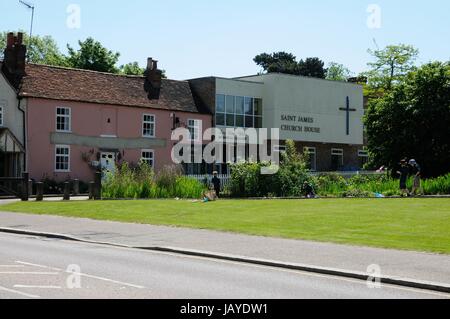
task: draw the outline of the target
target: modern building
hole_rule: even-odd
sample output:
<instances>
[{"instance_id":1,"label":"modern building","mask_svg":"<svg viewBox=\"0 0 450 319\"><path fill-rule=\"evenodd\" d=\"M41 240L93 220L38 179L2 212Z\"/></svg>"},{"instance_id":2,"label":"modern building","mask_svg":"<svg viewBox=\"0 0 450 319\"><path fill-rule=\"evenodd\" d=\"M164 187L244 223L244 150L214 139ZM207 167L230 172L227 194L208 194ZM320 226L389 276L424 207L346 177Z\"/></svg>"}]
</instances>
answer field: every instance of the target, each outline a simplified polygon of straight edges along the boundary
<instances>
[{"instance_id":1,"label":"modern building","mask_svg":"<svg viewBox=\"0 0 450 319\"><path fill-rule=\"evenodd\" d=\"M189 80L197 104L214 114L213 126L225 129L230 127L257 128L278 128L280 132L281 145L273 145L273 150L283 150L283 143L289 139L295 141L300 151L307 151L310 155L310 168L315 171L360 170L367 160L367 152L364 146L364 132L363 123L364 109L363 90L361 86L353 83L332 81L306 77L272 73L230 79L215 77L209 77ZM223 165L222 172L226 173L227 167Z\"/></svg>"}]
</instances>

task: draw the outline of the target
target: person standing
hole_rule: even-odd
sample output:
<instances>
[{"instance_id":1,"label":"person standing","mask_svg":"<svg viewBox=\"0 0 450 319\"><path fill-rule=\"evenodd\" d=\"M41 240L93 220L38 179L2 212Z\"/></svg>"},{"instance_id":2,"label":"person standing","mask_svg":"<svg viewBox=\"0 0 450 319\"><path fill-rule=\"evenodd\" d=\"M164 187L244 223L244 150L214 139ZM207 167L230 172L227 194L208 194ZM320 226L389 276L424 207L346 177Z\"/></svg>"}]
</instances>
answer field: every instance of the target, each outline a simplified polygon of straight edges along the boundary
<instances>
[{"instance_id":1,"label":"person standing","mask_svg":"<svg viewBox=\"0 0 450 319\"><path fill-rule=\"evenodd\" d=\"M402 196L406 194L407 196L408 194L407 181L410 169L409 169L407 160L406 159L402 159L400 163L400 168L398 172L396 173L400 175L400 190L402 194Z\"/></svg>"},{"instance_id":2,"label":"person standing","mask_svg":"<svg viewBox=\"0 0 450 319\"><path fill-rule=\"evenodd\" d=\"M220 196L221 186L221 181L219 177L218 176L218 172L216 171L213 172L213 177L212 182L215 192L216 192L216 196L218 197Z\"/></svg>"},{"instance_id":3,"label":"person standing","mask_svg":"<svg viewBox=\"0 0 450 319\"><path fill-rule=\"evenodd\" d=\"M413 195L417 195L418 190L422 195L423 191L421 185L421 168L420 166L415 159L411 159L409 162L410 170L411 174L413 177L413 186L411 194Z\"/></svg>"}]
</instances>

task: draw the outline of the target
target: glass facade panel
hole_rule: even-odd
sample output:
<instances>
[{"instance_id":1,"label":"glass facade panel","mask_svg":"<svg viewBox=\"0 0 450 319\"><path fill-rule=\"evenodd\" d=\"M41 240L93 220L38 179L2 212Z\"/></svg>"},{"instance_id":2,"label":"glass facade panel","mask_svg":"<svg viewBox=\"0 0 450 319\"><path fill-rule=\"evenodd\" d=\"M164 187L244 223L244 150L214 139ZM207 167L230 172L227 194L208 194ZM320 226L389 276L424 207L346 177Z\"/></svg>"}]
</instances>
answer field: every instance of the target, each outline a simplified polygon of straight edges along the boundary
<instances>
[{"instance_id":1,"label":"glass facade panel","mask_svg":"<svg viewBox=\"0 0 450 319\"><path fill-rule=\"evenodd\" d=\"M243 113L244 115L244 97L236 97L236 114L242 115Z\"/></svg>"},{"instance_id":2,"label":"glass facade panel","mask_svg":"<svg viewBox=\"0 0 450 319\"><path fill-rule=\"evenodd\" d=\"M236 115L236 127L242 127L240 128L244 127L244 116L242 115Z\"/></svg>"},{"instance_id":3,"label":"glass facade panel","mask_svg":"<svg viewBox=\"0 0 450 319\"><path fill-rule=\"evenodd\" d=\"M226 96L226 113L229 114L234 114L235 112L235 97L233 96Z\"/></svg>"},{"instance_id":4,"label":"glass facade panel","mask_svg":"<svg viewBox=\"0 0 450 319\"><path fill-rule=\"evenodd\" d=\"M225 126L225 114L223 113L217 113L216 116L216 125L221 126Z\"/></svg>"},{"instance_id":5,"label":"glass facade panel","mask_svg":"<svg viewBox=\"0 0 450 319\"><path fill-rule=\"evenodd\" d=\"M254 126L254 117L252 116L246 116L245 119L245 127L248 128L253 128Z\"/></svg>"},{"instance_id":6,"label":"glass facade panel","mask_svg":"<svg viewBox=\"0 0 450 319\"><path fill-rule=\"evenodd\" d=\"M251 98L245 98L245 114L248 115L253 115L253 99Z\"/></svg>"},{"instance_id":7,"label":"glass facade panel","mask_svg":"<svg viewBox=\"0 0 450 319\"><path fill-rule=\"evenodd\" d=\"M263 121L262 114L263 113L262 106L262 99L247 97L226 95L218 94L216 97L216 126L234 127L241 128L262 128Z\"/></svg>"},{"instance_id":8,"label":"glass facade panel","mask_svg":"<svg viewBox=\"0 0 450 319\"><path fill-rule=\"evenodd\" d=\"M262 116L262 100L260 99L254 99L254 115L257 116Z\"/></svg>"},{"instance_id":9,"label":"glass facade panel","mask_svg":"<svg viewBox=\"0 0 450 319\"><path fill-rule=\"evenodd\" d=\"M227 114L226 117L226 126L233 127L235 126L235 115L233 114Z\"/></svg>"},{"instance_id":10,"label":"glass facade panel","mask_svg":"<svg viewBox=\"0 0 450 319\"><path fill-rule=\"evenodd\" d=\"M226 96L218 94L216 98L216 112L220 113L224 113L225 111L225 97Z\"/></svg>"}]
</instances>

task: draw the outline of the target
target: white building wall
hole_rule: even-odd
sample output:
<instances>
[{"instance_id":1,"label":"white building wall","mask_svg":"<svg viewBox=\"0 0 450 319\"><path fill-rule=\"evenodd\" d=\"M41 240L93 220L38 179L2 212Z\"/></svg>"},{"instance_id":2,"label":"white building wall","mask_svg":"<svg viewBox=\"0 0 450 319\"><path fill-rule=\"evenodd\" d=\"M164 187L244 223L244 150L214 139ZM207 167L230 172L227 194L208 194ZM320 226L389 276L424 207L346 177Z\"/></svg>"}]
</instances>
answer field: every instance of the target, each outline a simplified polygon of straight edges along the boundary
<instances>
[{"instance_id":1,"label":"white building wall","mask_svg":"<svg viewBox=\"0 0 450 319\"><path fill-rule=\"evenodd\" d=\"M23 117L23 113L18 109L18 102L17 95L13 87L9 83L2 73L0 71L0 106L3 106L3 126L9 129L21 143L24 146L23 126L24 127ZM23 110L26 107L21 106ZM23 101L22 104L26 104Z\"/></svg>"},{"instance_id":2,"label":"white building wall","mask_svg":"<svg viewBox=\"0 0 450 319\"><path fill-rule=\"evenodd\" d=\"M281 140L291 139L296 141L360 145L364 144L363 137L363 125L364 107L362 86L350 83L281 74L267 74L263 75L240 78L240 80L264 82L263 94L264 126L268 128L280 128L280 136ZM346 107L346 101L347 95L350 99L350 108L357 110L350 113L350 134L347 136L347 129L346 112L339 109ZM310 124L298 120L302 118L308 118L313 120ZM303 131L286 129L294 126L297 130L300 126ZM312 128L312 131L305 132L305 128Z\"/></svg>"}]
</instances>

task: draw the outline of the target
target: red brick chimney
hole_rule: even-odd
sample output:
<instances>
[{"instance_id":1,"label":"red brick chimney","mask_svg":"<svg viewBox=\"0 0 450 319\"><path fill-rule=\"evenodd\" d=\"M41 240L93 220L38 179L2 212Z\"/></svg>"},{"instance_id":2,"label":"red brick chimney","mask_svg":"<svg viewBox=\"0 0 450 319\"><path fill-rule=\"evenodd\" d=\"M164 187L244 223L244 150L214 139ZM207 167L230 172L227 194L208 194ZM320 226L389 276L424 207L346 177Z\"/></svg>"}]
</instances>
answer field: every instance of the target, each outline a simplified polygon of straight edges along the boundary
<instances>
[{"instance_id":1,"label":"red brick chimney","mask_svg":"<svg viewBox=\"0 0 450 319\"><path fill-rule=\"evenodd\" d=\"M158 61L151 59L153 58L148 58L146 71L144 73L145 79L145 83L144 88L147 93L150 100L157 100L159 99L162 81L162 71L158 69L157 65Z\"/></svg>"},{"instance_id":2,"label":"red brick chimney","mask_svg":"<svg viewBox=\"0 0 450 319\"><path fill-rule=\"evenodd\" d=\"M27 49L23 42L23 33L19 33L15 37L14 33L7 33L7 45L4 52L3 72L14 87L18 88L22 79L25 74L26 53Z\"/></svg>"}]
</instances>

